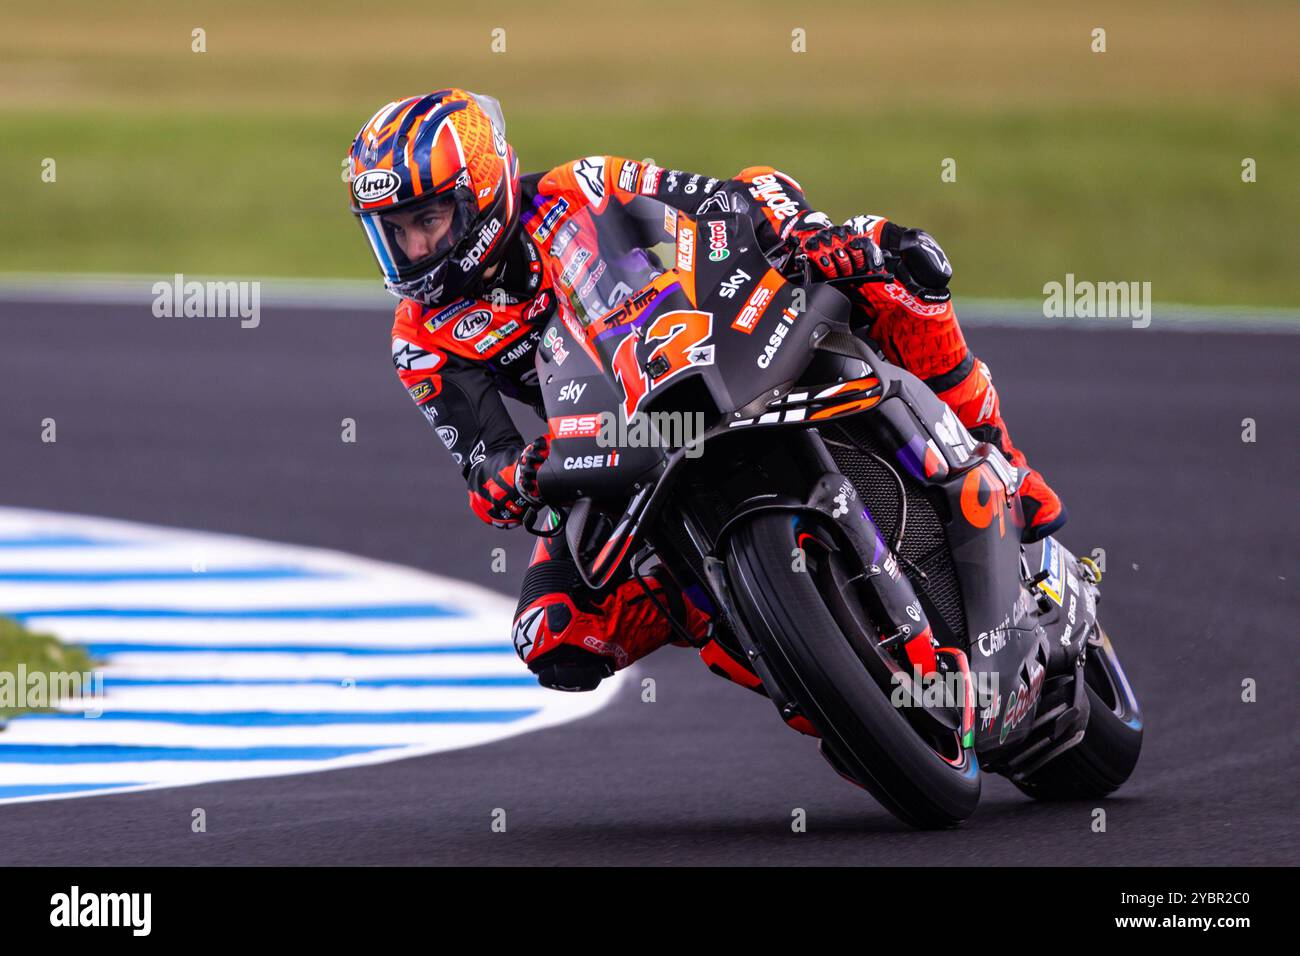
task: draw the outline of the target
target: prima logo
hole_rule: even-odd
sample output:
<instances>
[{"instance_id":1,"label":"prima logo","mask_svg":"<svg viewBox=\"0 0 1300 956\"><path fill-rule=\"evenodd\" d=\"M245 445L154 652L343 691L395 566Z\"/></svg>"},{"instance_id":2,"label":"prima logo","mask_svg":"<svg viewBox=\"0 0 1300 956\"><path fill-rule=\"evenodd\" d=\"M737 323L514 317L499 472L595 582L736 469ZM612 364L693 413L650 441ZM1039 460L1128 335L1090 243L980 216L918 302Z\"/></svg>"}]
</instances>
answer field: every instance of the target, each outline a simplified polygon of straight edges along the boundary
<instances>
[{"instance_id":1,"label":"prima logo","mask_svg":"<svg viewBox=\"0 0 1300 956\"><path fill-rule=\"evenodd\" d=\"M151 290L153 294L152 313L155 317L219 318L240 317L242 328L256 328L260 323L260 282L253 281L203 282L186 280L183 274L175 274L171 282L161 281L154 283Z\"/></svg>"},{"instance_id":2,"label":"prima logo","mask_svg":"<svg viewBox=\"0 0 1300 956\"><path fill-rule=\"evenodd\" d=\"M401 184L400 178L390 170L375 169L362 172L353 179L352 186L353 195L360 204L369 204L388 198L397 192Z\"/></svg>"}]
</instances>

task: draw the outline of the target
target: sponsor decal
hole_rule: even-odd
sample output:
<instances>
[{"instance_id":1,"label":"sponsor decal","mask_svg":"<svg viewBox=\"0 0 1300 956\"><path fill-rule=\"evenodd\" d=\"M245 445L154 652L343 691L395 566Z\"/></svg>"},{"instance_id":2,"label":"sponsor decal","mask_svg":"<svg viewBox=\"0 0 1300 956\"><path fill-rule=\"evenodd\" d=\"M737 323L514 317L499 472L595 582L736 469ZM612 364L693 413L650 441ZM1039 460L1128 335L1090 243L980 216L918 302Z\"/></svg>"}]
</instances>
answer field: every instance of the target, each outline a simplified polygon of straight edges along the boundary
<instances>
[{"instance_id":1,"label":"sponsor decal","mask_svg":"<svg viewBox=\"0 0 1300 956\"><path fill-rule=\"evenodd\" d=\"M552 256L560 256L568 246L572 239L579 231L578 225L571 220L567 220L559 229L551 243L550 251Z\"/></svg>"},{"instance_id":2,"label":"sponsor decal","mask_svg":"<svg viewBox=\"0 0 1300 956\"><path fill-rule=\"evenodd\" d=\"M470 455L470 466L473 467L483 462L486 457L484 441L479 441L472 449Z\"/></svg>"},{"instance_id":3,"label":"sponsor decal","mask_svg":"<svg viewBox=\"0 0 1300 956\"><path fill-rule=\"evenodd\" d=\"M665 207L663 224L665 234L669 236L675 236L677 228L677 211L667 206Z\"/></svg>"},{"instance_id":4,"label":"sponsor decal","mask_svg":"<svg viewBox=\"0 0 1300 956\"><path fill-rule=\"evenodd\" d=\"M436 427L437 434L446 448L451 449L456 443L458 439L458 432L455 427L448 425Z\"/></svg>"},{"instance_id":5,"label":"sponsor decal","mask_svg":"<svg viewBox=\"0 0 1300 956\"><path fill-rule=\"evenodd\" d=\"M666 181L666 189L671 192L675 192L678 188L681 172L677 170L671 170L667 172Z\"/></svg>"},{"instance_id":6,"label":"sponsor decal","mask_svg":"<svg viewBox=\"0 0 1300 956\"><path fill-rule=\"evenodd\" d=\"M538 242L544 242L550 235L555 226L568 208L567 200L559 197L543 216L538 226L532 233L534 239Z\"/></svg>"},{"instance_id":7,"label":"sponsor decal","mask_svg":"<svg viewBox=\"0 0 1300 956\"><path fill-rule=\"evenodd\" d=\"M925 303L911 295L904 287L897 283L888 283L883 286L884 293L896 301L902 304L912 313L919 316L935 316L943 314L950 308L950 303L946 301L939 303Z\"/></svg>"},{"instance_id":8,"label":"sponsor decal","mask_svg":"<svg viewBox=\"0 0 1300 956\"><path fill-rule=\"evenodd\" d=\"M585 248L578 247L568 261L560 277L561 285L571 288L581 268L591 258L592 252Z\"/></svg>"},{"instance_id":9,"label":"sponsor decal","mask_svg":"<svg viewBox=\"0 0 1300 956\"><path fill-rule=\"evenodd\" d=\"M548 310L550 303L549 293L543 290L533 301L524 314L525 321L531 321L537 318L543 314Z\"/></svg>"},{"instance_id":10,"label":"sponsor decal","mask_svg":"<svg viewBox=\"0 0 1300 956\"><path fill-rule=\"evenodd\" d=\"M544 618L545 607L533 607L524 612L515 623L512 633L512 641L515 649L521 660L526 660L536 641Z\"/></svg>"},{"instance_id":11,"label":"sponsor decal","mask_svg":"<svg viewBox=\"0 0 1300 956\"><path fill-rule=\"evenodd\" d=\"M483 228L474 246L460 261L459 266L462 271L469 272L481 262L482 258L492 246L502 230L502 224L499 218L493 218Z\"/></svg>"},{"instance_id":12,"label":"sponsor decal","mask_svg":"<svg viewBox=\"0 0 1300 956\"><path fill-rule=\"evenodd\" d=\"M474 347L477 353L484 354L497 344L515 332L520 327L518 319L511 321L485 335Z\"/></svg>"},{"instance_id":13,"label":"sponsor decal","mask_svg":"<svg viewBox=\"0 0 1300 956\"><path fill-rule=\"evenodd\" d=\"M600 278L603 274L606 268L605 260L601 259L597 263L594 269L590 270L590 274L579 290L579 296L585 299L590 296Z\"/></svg>"},{"instance_id":14,"label":"sponsor decal","mask_svg":"<svg viewBox=\"0 0 1300 956\"><path fill-rule=\"evenodd\" d=\"M981 654L986 657L991 657L1006 646L1010 638L1011 619L1009 614L1003 622L991 630L980 632L975 642Z\"/></svg>"},{"instance_id":15,"label":"sponsor decal","mask_svg":"<svg viewBox=\"0 0 1300 956\"><path fill-rule=\"evenodd\" d=\"M642 177L640 192L646 195L653 195L658 188L663 171L663 169L659 167L652 164L645 167Z\"/></svg>"},{"instance_id":16,"label":"sponsor decal","mask_svg":"<svg viewBox=\"0 0 1300 956\"><path fill-rule=\"evenodd\" d=\"M1048 576L1038 584L1040 590L1059 606L1063 605L1064 582L1065 574L1063 549L1059 546L1054 538L1049 536L1044 541L1040 571L1048 571Z\"/></svg>"},{"instance_id":17,"label":"sponsor decal","mask_svg":"<svg viewBox=\"0 0 1300 956\"><path fill-rule=\"evenodd\" d=\"M601 416L598 412L590 414L566 416L551 419L549 423L551 433L557 438L577 438L596 437L601 432Z\"/></svg>"},{"instance_id":18,"label":"sponsor decal","mask_svg":"<svg viewBox=\"0 0 1300 956\"><path fill-rule=\"evenodd\" d=\"M564 458L562 463L564 470L585 469L603 467L612 467L618 465L618 451L613 451L608 454L601 454L581 456L572 456Z\"/></svg>"},{"instance_id":19,"label":"sponsor decal","mask_svg":"<svg viewBox=\"0 0 1300 956\"><path fill-rule=\"evenodd\" d=\"M1027 685L1023 681L1008 699L999 736L999 743L1004 742L1009 734L1024 718L1038 698L1042 686L1045 669L1036 662L1030 661L1030 679Z\"/></svg>"},{"instance_id":20,"label":"sponsor decal","mask_svg":"<svg viewBox=\"0 0 1300 956\"><path fill-rule=\"evenodd\" d=\"M568 355L566 350L564 341L555 327L552 327L547 330L542 342L549 350L553 359L557 365L562 365Z\"/></svg>"},{"instance_id":21,"label":"sponsor decal","mask_svg":"<svg viewBox=\"0 0 1300 956\"><path fill-rule=\"evenodd\" d=\"M965 427L956 416L950 407L945 405L941 418L934 423L934 429L938 436L951 451L957 463L962 464L968 460L976 444L973 438Z\"/></svg>"},{"instance_id":22,"label":"sponsor decal","mask_svg":"<svg viewBox=\"0 0 1300 956\"><path fill-rule=\"evenodd\" d=\"M1000 537L1005 536L1007 492L1002 480L985 461L967 473L961 489L960 502L963 516L973 527L981 529L989 527L996 516Z\"/></svg>"},{"instance_id":23,"label":"sponsor decal","mask_svg":"<svg viewBox=\"0 0 1300 956\"><path fill-rule=\"evenodd\" d=\"M714 261L722 261L729 257L728 239L725 221L711 221L707 223L709 231L709 260Z\"/></svg>"},{"instance_id":24,"label":"sponsor decal","mask_svg":"<svg viewBox=\"0 0 1300 956\"><path fill-rule=\"evenodd\" d=\"M540 331L534 329L524 340L511 347L508 351L496 357L497 364L504 367L531 353L536 344L540 338Z\"/></svg>"},{"instance_id":25,"label":"sponsor decal","mask_svg":"<svg viewBox=\"0 0 1300 956\"><path fill-rule=\"evenodd\" d=\"M742 269L738 269L722 283L719 292L720 297L725 298L732 298L743 285L752 278L747 272Z\"/></svg>"},{"instance_id":26,"label":"sponsor decal","mask_svg":"<svg viewBox=\"0 0 1300 956\"><path fill-rule=\"evenodd\" d=\"M603 157L588 157L575 162L572 168L580 189L592 205L599 205L605 196L605 161Z\"/></svg>"},{"instance_id":27,"label":"sponsor decal","mask_svg":"<svg viewBox=\"0 0 1300 956\"><path fill-rule=\"evenodd\" d=\"M679 270L690 272L693 268L695 239L695 229L683 219L678 224L677 239L677 254L676 265Z\"/></svg>"},{"instance_id":28,"label":"sponsor decal","mask_svg":"<svg viewBox=\"0 0 1300 956\"><path fill-rule=\"evenodd\" d=\"M694 194L698 188L698 183L701 178L701 176L697 174L690 177L683 191L686 194Z\"/></svg>"},{"instance_id":29,"label":"sponsor decal","mask_svg":"<svg viewBox=\"0 0 1300 956\"><path fill-rule=\"evenodd\" d=\"M447 321L474 305L474 299L461 299L437 312L423 324L430 333L434 331Z\"/></svg>"},{"instance_id":30,"label":"sponsor decal","mask_svg":"<svg viewBox=\"0 0 1300 956\"><path fill-rule=\"evenodd\" d=\"M425 380L407 388L409 396L417 403L419 403L433 394L433 384L431 380Z\"/></svg>"},{"instance_id":31,"label":"sponsor decal","mask_svg":"<svg viewBox=\"0 0 1300 956\"><path fill-rule=\"evenodd\" d=\"M467 341L473 339L485 330L492 321L492 313L487 310L478 310L467 314L460 319L453 328L453 337L460 341Z\"/></svg>"},{"instance_id":32,"label":"sponsor decal","mask_svg":"<svg viewBox=\"0 0 1300 956\"><path fill-rule=\"evenodd\" d=\"M559 401L572 401L576 403L581 399L581 396L587 387L587 383L580 383L572 380L565 384L561 389L558 397Z\"/></svg>"},{"instance_id":33,"label":"sponsor decal","mask_svg":"<svg viewBox=\"0 0 1300 956\"><path fill-rule=\"evenodd\" d=\"M622 165L618 182L620 188L629 192L636 192L639 183L641 172L640 164L632 160L627 160Z\"/></svg>"},{"instance_id":34,"label":"sponsor decal","mask_svg":"<svg viewBox=\"0 0 1300 956\"><path fill-rule=\"evenodd\" d=\"M732 323L731 327L746 334L751 334L774 295L773 289L765 283L755 287L745 305ZM779 334L784 337L786 331L780 330Z\"/></svg>"},{"instance_id":35,"label":"sponsor decal","mask_svg":"<svg viewBox=\"0 0 1300 956\"><path fill-rule=\"evenodd\" d=\"M438 427L438 411L435 405L431 403L422 404L417 406L428 422L428 423L436 428ZM460 463L460 456L455 456L458 464Z\"/></svg>"},{"instance_id":36,"label":"sponsor decal","mask_svg":"<svg viewBox=\"0 0 1300 956\"><path fill-rule=\"evenodd\" d=\"M798 203L786 195L784 186L774 174L761 174L754 177L749 191L754 198L763 202L778 221L782 221L798 214L800 210Z\"/></svg>"},{"instance_id":37,"label":"sponsor decal","mask_svg":"<svg viewBox=\"0 0 1300 956\"><path fill-rule=\"evenodd\" d=\"M392 342L392 360L395 367L400 370L432 370L441 362L442 357L439 353L427 351L401 338L394 338Z\"/></svg>"},{"instance_id":38,"label":"sponsor decal","mask_svg":"<svg viewBox=\"0 0 1300 956\"><path fill-rule=\"evenodd\" d=\"M352 188L354 196L360 204L367 204L378 202L391 196L397 192L401 184L399 176L390 170L375 169L362 172L353 179Z\"/></svg>"},{"instance_id":39,"label":"sponsor decal","mask_svg":"<svg viewBox=\"0 0 1300 956\"><path fill-rule=\"evenodd\" d=\"M696 209L696 214L699 215L712 212L727 212L731 211L730 197L726 192L720 192L706 198Z\"/></svg>"},{"instance_id":40,"label":"sponsor decal","mask_svg":"<svg viewBox=\"0 0 1300 956\"><path fill-rule=\"evenodd\" d=\"M758 368L766 368L772 364L772 359L776 358L776 353L784 343L791 326L800 314L791 308L787 308L781 315L781 321L767 338L767 345L763 345L763 354L758 356Z\"/></svg>"}]
</instances>

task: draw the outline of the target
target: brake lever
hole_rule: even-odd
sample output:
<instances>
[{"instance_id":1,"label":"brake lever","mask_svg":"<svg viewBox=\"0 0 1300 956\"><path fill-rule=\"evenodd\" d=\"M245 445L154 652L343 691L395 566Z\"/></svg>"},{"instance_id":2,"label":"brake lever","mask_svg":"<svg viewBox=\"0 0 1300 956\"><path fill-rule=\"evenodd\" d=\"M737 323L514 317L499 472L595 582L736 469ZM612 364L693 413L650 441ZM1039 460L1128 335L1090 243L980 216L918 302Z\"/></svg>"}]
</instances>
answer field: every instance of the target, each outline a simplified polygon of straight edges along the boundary
<instances>
[{"instance_id":1,"label":"brake lever","mask_svg":"<svg viewBox=\"0 0 1300 956\"><path fill-rule=\"evenodd\" d=\"M521 523L525 530L536 537L547 538L553 538L564 532L568 514L562 507L540 505L538 506L531 506L526 510ZM538 518L548 507L551 514L556 516L554 527L542 527L535 524Z\"/></svg>"}]
</instances>

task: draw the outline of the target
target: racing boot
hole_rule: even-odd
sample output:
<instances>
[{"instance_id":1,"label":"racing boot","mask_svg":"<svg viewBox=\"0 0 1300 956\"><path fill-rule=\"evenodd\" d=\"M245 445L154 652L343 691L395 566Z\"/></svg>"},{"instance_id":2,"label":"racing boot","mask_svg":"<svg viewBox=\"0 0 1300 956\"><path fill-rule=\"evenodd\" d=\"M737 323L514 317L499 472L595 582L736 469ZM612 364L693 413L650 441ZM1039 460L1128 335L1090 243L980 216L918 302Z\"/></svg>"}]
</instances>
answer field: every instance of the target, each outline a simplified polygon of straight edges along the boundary
<instances>
[{"instance_id":1,"label":"racing boot","mask_svg":"<svg viewBox=\"0 0 1300 956\"><path fill-rule=\"evenodd\" d=\"M570 691L591 691L604 679L668 643L684 645L702 643L707 637L710 618L667 577L651 573L643 577L654 598L635 580L625 581L600 601L592 600L584 587L552 589L529 600L528 580L516 615L512 636L516 651L542 685L552 689ZM664 613L665 609L683 628L680 634Z\"/></svg>"},{"instance_id":2,"label":"racing boot","mask_svg":"<svg viewBox=\"0 0 1300 956\"><path fill-rule=\"evenodd\" d=\"M1038 471L1029 466L1023 453L1012 444L1006 425L1001 415L999 398L986 365L968 353L961 365L970 365L969 372L963 376L957 385L938 392L938 396L953 409L959 419L978 441L987 441L997 446L1009 460L1024 476L1018 492L1025 520L1021 541L1027 543L1039 540L1059 530L1067 521L1067 512L1062 502Z\"/></svg>"}]
</instances>

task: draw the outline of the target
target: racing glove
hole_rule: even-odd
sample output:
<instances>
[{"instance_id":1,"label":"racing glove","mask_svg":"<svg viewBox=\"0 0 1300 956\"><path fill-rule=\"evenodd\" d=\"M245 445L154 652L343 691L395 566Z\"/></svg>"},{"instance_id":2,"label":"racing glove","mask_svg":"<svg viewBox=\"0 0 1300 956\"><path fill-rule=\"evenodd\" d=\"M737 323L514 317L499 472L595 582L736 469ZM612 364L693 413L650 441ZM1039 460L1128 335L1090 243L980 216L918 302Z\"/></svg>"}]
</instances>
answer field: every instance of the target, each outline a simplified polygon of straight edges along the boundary
<instances>
[{"instance_id":1,"label":"racing glove","mask_svg":"<svg viewBox=\"0 0 1300 956\"><path fill-rule=\"evenodd\" d=\"M950 300L949 283L952 277L951 265L943 250L930 234L922 230L901 227L888 221L881 231L880 243L891 261L896 278L915 296L925 302L940 303Z\"/></svg>"},{"instance_id":2,"label":"racing glove","mask_svg":"<svg viewBox=\"0 0 1300 956\"><path fill-rule=\"evenodd\" d=\"M538 471L549 455L549 439L545 435L526 446L516 459L485 479L479 489L470 489L471 508L480 519L498 528L511 528L520 524L528 507L540 503L540 492L538 484Z\"/></svg>"},{"instance_id":3,"label":"racing glove","mask_svg":"<svg viewBox=\"0 0 1300 956\"><path fill-rule=\"evenodd\" d=\"M848 225L818 229L801 237L799 246L813 267L828 279L843 278L852 275L885 274L884 256L880 248L869 234L859 232Z\"/></svg>"}]
</instances>

